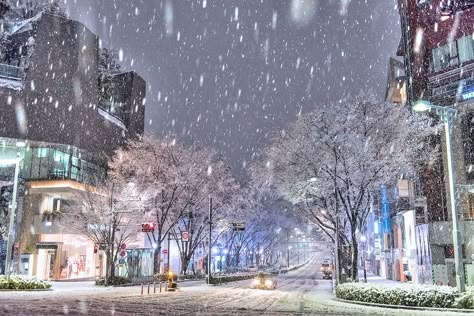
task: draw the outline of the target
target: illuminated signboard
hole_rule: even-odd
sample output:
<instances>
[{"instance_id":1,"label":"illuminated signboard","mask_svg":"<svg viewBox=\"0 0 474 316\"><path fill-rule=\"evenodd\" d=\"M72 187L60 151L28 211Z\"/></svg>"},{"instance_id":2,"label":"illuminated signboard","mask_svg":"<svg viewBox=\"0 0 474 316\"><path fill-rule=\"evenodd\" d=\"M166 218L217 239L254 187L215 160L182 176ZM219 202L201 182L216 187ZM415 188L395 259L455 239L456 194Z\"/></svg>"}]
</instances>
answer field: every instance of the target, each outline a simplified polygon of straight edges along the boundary
<instances>
[{"instance_id":1,"label":"illuminated signboard","mask_svg":"<svg viewBox=\"0 0 474 316\"><path fill-rule=\"evenodd\" d=\"M388 234L389 234L391 230L390 225L390 216L389 203L387 197L387 188L384 186L382 186L381 189L382 209L383 229L383 233Z\"/></svg>"},{"instance_id":2,"label":"illuminated signboard","mask_svg":"<svg viewBox=\"0 0 474 316\"><path fill-rule=\"evenodd\" d=\"M466 100L473 99L474 97L474 90L470 90L472 91L467 91L462 93L462 100Z\"/></svg>"}]
</instances>

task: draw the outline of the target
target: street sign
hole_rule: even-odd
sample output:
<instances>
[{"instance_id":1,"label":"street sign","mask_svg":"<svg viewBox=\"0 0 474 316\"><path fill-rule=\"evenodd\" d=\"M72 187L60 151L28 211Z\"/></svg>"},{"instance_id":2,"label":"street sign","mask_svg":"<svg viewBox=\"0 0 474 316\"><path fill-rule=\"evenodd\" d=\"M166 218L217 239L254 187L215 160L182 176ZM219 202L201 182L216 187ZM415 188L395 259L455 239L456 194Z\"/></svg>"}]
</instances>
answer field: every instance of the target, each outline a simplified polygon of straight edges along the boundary
<instances>
[{"instance_id":1,"label":"street sign","mask_svg":"<svg viewBox=\"0 0 474 316\"><path fill-rule=\"evenodd\" d=\"M147 223L143 223L142 226L142 232L154 232L155 227L155 223L151 222Z\"/></svg>"},{"instance_id":2,"label":"street sign","mask_svg":"<svg viewBox=\"0 0 474 316\"><path fill-rule=\"evenodd\" d=\"M236 231L244 231L245 229L245 223L243 222L234 222L233 224L232 222L233 230Z\"/></svg>"},{"instance_id":3,"label":"street sign","mask_svg":"<svg viewBox=\"0 0 474 316\"><path fill-rule=\"evenodd\" d=\"M164 254L168 254L168 250L167 249L163 249L162 252Z\"/></svg>"},{"instance_id":4,"label":"street sign","mask_svg":"<svg viewBox=\"0 0 474 316\"><path fill-rule=\"evenodd\" d=\"M120 253L121 258L122 257L126 257L127 256L127 252L124 250L123 249Z\"/></svg>"},{"instance_id":5,"label":"street sign","mask_svg":"<svg viewBox=\"0 0 474 316\"><path fill-rule=\"evenodd\" d=\"M119 264L124 265L125 263L125 259L121 258L120 260L119 258Z\"/></svg>"},{"instance_id":6,"label":"street sign","mask_svg":"<svg viewBox=\"0 0 474 316\"><path fill-rule=\"evenodd\" d=\"M189 235L187 231L183 231L182 233L181 231L181 238L183 242L188 242L189 240Z\"/></svg>"},{"instance_id":7,"label":"street sign","mask_svg":"<svg viewBox=\"0 0 474 316\"><path fill-rule=\"evenodd\" d=\"M120 247L123 251L124 250L126 249L126 244L124 243L122 243Z\"/></svg>"}]
</instances>

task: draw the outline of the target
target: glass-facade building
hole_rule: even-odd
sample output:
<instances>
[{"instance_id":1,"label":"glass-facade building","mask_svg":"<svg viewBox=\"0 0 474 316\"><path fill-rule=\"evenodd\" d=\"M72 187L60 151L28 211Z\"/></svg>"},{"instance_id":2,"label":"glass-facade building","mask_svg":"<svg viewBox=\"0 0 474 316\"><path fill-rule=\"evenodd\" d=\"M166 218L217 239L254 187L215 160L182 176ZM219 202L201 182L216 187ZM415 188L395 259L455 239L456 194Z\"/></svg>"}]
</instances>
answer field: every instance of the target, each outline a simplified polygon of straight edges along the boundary
<instances>
[{"instance_id":1,"label":"glass-facade building","mask_svg":"<svg viewBox=\"0 0 474 316\"><path fill-rule=\"evenodd\" d=\"M69 145L65 145L45 143L28 143L26 147L22 148L15 147L16 140L4 139L0 139L0 174L12 174L14 165L7 163L2 163L2 161L9 162L16 157L17 153L20 152L21 164L21 168L20 174L26 181L43 180L72 180L83 183L91 184L95 184L101 181L105 178L105 162L99 160L89 153Z\"/></svg>"}]
</instances>

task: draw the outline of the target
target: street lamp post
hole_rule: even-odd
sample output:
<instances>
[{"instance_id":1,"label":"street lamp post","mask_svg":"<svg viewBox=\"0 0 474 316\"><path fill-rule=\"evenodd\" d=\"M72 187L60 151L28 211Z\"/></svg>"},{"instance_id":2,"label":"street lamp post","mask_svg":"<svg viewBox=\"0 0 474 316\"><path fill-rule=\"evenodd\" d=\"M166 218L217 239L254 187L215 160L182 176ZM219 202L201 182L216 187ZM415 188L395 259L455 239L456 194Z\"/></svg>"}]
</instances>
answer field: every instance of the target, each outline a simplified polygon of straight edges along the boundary
<instances>
[{"instance_id":1,"label":"street lamp post","mask_svg":"<svg viewBox=\"0 0 474 316\"><path fill-rule=\"evenodd\" d=\"M211 284L211 277L212 279L211 272L211 265L212 253L211 255L212 247L212 199L213 198L209 197L209 235L208 254L208 263L207 261L208 267L208 273L206 282L207 284Z\"/></svg>"},{"instance_id":2,"label":"street lamp post","mask_svg":"<svg viewBox=\"0 0 474 316\"><path fill-rule=\"evenodd\" d=\"M14 240L14 227L17 208L17 199L18 185L20 166L21 159L19 150L18 149L15 165L14 181L12 202L10 208L10 214L8 235L7 248L5 270L5 274L8 278L10 277L12 249Z\"/></svg>"},{"instance_id":3,"label":"street lamp post","mask_svg":"<svg viewBox=\"0 0 474 316\"><path fill-rule=\"evenodd\" d=\"M440 116L444 123L446 148L446 154L448 170L448 185L450 198L449 201L451 207L453 236L453 244L455 261L456 281L458 292L460 293L465 291L465 278L463 261L462 246L461 233L459 225L458 215L456 201L454 163L452 157L452 151L451 136L452 122L457 112L456 109L434 105L427 101L417 101L413 107L413 111L418 112L424 112L433 110Z\"/></svg>"},{"instance_id":4,"label":"street lamp post","mask_svg":"<svg viewBox=\"0 0 474 316\"><path fill-rule=\"evenodd\" d=\"M10 277L12 249L15 236L14 230L15 220L17 208L17 204L18 184L19 180L20 164L22 159L20 156L20 148L25 147L25 143L21 141L16 142L17 152L16 159L7 164L15 164L14 180L13 189L13 194L12 201L10 207L10 214L8 235L7 246L6 260L5 267L5 274L8 278Z\"/></svg>"}]
</instances>

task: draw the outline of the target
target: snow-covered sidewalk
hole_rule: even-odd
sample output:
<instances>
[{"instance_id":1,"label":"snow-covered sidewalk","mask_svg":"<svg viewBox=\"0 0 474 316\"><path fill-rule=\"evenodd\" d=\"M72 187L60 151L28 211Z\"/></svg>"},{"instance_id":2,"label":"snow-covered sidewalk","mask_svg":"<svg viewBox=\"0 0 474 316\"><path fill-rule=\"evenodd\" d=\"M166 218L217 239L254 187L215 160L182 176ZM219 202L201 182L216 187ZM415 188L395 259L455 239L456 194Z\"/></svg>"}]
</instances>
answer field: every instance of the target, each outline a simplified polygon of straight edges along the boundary
<instances>
[{"instance_id":1,"label":"snow-covered sidewalk","mask_svg":"<svg viewBox=\"0 0 474 316\"><path fill-rule=\"evenodd\" d=\"M367 273L367 283L381 284L388 285L392 285L403 284L403 282L397 281L392 280L383 278L382 277L371 273ZM364 275L363 270L359 270L359 282L363 282L364 280Z\"/></svg>"}]
</instances>

